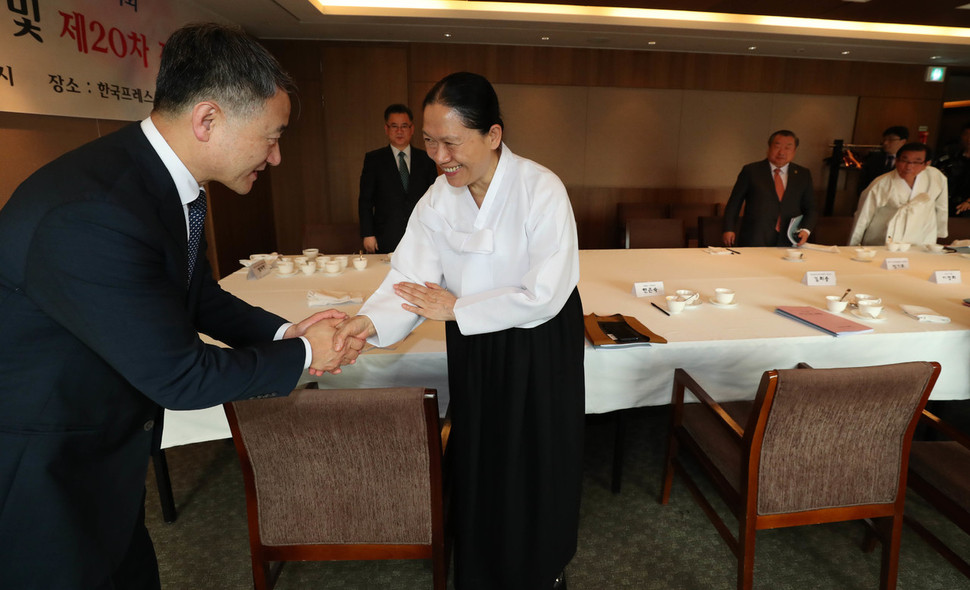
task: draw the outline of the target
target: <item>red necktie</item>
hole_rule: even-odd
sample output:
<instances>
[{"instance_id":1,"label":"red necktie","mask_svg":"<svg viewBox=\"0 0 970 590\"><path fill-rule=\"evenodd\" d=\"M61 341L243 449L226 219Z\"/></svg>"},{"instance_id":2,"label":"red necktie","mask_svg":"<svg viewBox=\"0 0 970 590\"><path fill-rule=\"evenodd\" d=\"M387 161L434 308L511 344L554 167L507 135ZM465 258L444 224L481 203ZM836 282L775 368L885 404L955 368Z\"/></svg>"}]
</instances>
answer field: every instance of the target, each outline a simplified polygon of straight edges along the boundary
<instances>
[{"instance_id":1,"label":"red necktie","mask_svg":"<svg viewBox=\"0 0 970 590\"><path fill-rule=\"evenodd\" d=\"M780 202L783 198L785 189L783 181L782 181L780 168L774 168L774 182L776 193ZM775 231L780 231L780 215L776 221Z\"/></svg>"}]
</instances>

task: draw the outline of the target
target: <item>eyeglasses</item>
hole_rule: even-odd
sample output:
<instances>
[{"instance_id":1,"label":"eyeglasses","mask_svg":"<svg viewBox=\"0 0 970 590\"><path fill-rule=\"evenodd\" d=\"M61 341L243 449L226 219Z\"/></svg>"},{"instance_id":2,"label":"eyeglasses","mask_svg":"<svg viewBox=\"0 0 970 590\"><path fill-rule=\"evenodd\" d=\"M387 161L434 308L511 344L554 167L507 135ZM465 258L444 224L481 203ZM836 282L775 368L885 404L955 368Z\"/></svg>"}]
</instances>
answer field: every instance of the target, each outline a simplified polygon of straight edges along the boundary
<instances>
[{"instance_id":1,"label":"eyeglasses","mask_svg":"<svg viewBox=\"0 0 970 590\"><path fill-rule=\"evenodd\" d=\"M410 124L396 125L398 124L391 124L385 126L394 131L406 131L413 126Z\"/></svg>"}]
</instances>

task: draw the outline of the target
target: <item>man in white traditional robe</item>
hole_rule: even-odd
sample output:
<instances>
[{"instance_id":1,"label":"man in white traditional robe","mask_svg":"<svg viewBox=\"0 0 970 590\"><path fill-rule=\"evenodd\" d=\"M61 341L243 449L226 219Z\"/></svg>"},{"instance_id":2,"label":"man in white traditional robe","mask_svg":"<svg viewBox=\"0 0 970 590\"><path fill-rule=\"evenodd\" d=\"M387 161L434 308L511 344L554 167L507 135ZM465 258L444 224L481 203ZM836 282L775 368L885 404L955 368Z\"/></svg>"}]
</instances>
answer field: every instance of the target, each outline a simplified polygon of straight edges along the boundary
<instances>
[{"instance_id":1,"label":"man in white traditional robe","mask_svg":"<svg viewBox=\"0 0 970 590\"><path fill-rule=\"evenodd\" d=\"M947 179L940 171L930 165L931 152L924 143L908 143L899 149L895 163L895 169L876 178L862 194L848 245L882 245L890 241L917 244L936 243L938 238L947 238L948 196Z\"/></svg>"}]
</instances>

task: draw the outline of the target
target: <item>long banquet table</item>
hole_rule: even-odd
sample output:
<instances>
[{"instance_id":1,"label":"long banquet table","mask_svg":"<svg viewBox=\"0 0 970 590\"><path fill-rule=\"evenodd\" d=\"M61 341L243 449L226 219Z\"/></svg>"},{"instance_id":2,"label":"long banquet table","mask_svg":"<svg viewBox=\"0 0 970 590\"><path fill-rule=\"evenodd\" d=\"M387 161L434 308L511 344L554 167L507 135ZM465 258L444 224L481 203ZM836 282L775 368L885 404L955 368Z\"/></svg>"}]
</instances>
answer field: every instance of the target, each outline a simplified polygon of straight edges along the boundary
<instances>
[{"instance_id":1,"label":"long banquet table","mask_svg":"<svg viewBox=\"0 0 970 590\"><path fill-rule=\"evenodd\" d=\"M859 366L917 360L937 360L944 367L931 399L970 399L970 309L961 302L970 295L970 284L936 284L929 280L935 271L960 270L963 281L970 281L970 258L956 254L935 255L921 250L893 254L880 247L873 262L854 262L852 247L837 253L806 249L804 263L784 260L784 250L773 248L740 248L740 255L712 255L701 249L593 250L580 252L581 278L579 286L585 313L631 315L667 339L669 343L623 349L585 348L586 413L604 413L619 409L669 403L674 369L682 366L721 400L752 398L763 370L792 367L802 360L816 367ZM370 350L340 375L315 379L321 388L349 388L411 385L437 388L442 403L447 404L448 390L443 324L425 321L410 337L390 349ZM308 308L305 294L311 289L372 293L390 268L384 257L370 256L366 270L349 269L333 277L322 273L248 280L244 269L223 278L220 285L243 299L296 322L320 308ZM824 308L825 295L841 295L847 288L883 298L885 321L864 321L847 314L848 318L873 327L873 332L836 338L773 312L778 305L806 305ZM162 447L230 437L222 408L166 413ZM633 282L663 281L664 290L689 289L700 292L702 305L668 317L650 304L664 305L662 296L634 297ZM923 305L951 318L948 324L918 322L902 313L899 304ZM717 307L708 302L717 286L735 289L738 305L731 308ZM834 271L837 285L809 286L801 282L807 271ZM908 270L887 270L881 265L887 256L908 258ZM359 305L340 305L336 308L354 314Z\"/></svg>"}]
</instances>

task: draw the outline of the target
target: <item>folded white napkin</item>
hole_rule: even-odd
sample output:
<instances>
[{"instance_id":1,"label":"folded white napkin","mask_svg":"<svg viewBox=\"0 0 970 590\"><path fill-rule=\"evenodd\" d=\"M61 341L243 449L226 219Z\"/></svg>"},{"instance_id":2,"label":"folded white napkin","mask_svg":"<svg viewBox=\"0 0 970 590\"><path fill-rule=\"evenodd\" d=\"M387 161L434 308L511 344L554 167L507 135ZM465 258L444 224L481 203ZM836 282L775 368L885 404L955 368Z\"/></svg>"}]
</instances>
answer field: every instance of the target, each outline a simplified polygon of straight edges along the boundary
<instances>
[{"instance_id":1,"label":"folded white napkin","mask_svg":"<svg viewBox=\"0 0 970 590\"><path fill-rule=\"evenodd\" d=\"M725 248L719 247L708 247L704 250L708 253L714 255L731 255L731 252Z\"/></svg>"},{"instance_id":2,"label":"folded white napkin","mask_svg":"<svg viewBox=\"0 0 970 590\"><path fill-rule=\"evenodd\" d=\"M801 248L819 251L835 253L839 253L840 251L838 247L834 245L829 246L825 245L813 244L807 242L801 246Z\"/></svg>"},{"instance_id":3,"label":"folded white napkin","mask_svg":"<svg viewBox=\"0 0 970 590\"><path fill-rule=\"evenodd\" d=\"M357 292L348 292L324 290L309 290L307 294L307 302L309 307L346 304L352 303L359 304L363 302L362 294Z\"/></svg>"},{"instance_id":4,"label":"folded white napkin","mask_svg":"<svg viewBox=\"0 0 970 590\"><path fill-rule=\"evenodd\" d=\"M929 308L920 306L910 305L899 305L905 314L916 319L921 322L944 323L948 323L951 321L949 317L941 315Z\"/></svg>"}]
</instances>

